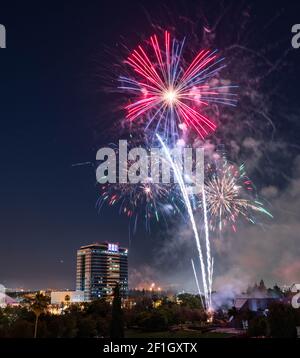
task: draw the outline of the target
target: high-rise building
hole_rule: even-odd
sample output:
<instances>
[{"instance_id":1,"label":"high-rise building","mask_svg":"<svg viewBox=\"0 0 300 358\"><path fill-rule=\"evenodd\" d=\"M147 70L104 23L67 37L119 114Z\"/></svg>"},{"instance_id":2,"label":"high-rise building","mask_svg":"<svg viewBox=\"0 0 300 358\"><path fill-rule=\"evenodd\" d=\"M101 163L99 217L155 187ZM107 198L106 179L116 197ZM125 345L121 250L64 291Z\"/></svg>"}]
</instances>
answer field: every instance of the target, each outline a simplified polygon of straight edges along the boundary
<instances>
[{"instance_id":1,"label":"high-rise building","mask_svg":"<svg viewBox=\"0 0 300 358\"><path fill-rule=\"evenodd\" d=\"M80 247L80 248L77 252L77 265L76 286L76 290L84 291L85 300L89 301L90 300L111 296L114 288L116 284L119 284L121 296L125 298L128 292L128 250L119 246L118 244L106 243L96 243Z\"/></svg>"}]
</instances>

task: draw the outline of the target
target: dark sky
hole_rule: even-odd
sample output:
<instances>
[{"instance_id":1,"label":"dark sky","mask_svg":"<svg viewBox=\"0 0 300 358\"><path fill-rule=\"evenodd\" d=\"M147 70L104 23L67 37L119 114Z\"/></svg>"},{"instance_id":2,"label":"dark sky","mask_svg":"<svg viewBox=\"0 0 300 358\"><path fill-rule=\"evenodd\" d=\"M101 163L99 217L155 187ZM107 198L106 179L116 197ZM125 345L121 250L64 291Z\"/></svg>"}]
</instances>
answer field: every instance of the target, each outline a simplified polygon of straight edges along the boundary
<instances>
[{"instance_id":1,"label":"dark sky","mask_svg":"<svg viewBox=\"0 0 300 358\"><path fill-rule=\"evenodd\" d=\"M128 222L112 209L104 209L99 215L95 207L97 196L94 169L88 166L72 167L74 163L94 161L97 146L107 140L98 122L103 121L102 114L109 112L106 94L101 91L101 76L97 80L97 75L101 70L102 53L104 48L113 48L127 36L127 45L136 44L136 35L152 33L148 14L157 13L163 19L165 9L171 2L135 1L112 1L31 2L19 1L2 2L0 8L0 23L5 25L7 33L7 49L0 51L0 106L1 136L0 217L0 282L8 287L20 286L34 288L45 287L74 288L76 249L82 245L97 241L116 241L128 246ZM281 3L260 1L254 4L256 15L260 24L268 17L268 12L284 11L281 21L273 31L289 38L291 25L300 21L299 12L296 4L285 5L287 1ZM133 266L148 260L156 235L148 235L142 227L131 241L130 261ZM199 6L200 2L187 0L171 3L176 13L183 7L193 14L193 8ZM201 1L202 5L212 12L210 1ZM287 88L288 94L292 98L299 90Z\"/></svg>"}]
</instances>

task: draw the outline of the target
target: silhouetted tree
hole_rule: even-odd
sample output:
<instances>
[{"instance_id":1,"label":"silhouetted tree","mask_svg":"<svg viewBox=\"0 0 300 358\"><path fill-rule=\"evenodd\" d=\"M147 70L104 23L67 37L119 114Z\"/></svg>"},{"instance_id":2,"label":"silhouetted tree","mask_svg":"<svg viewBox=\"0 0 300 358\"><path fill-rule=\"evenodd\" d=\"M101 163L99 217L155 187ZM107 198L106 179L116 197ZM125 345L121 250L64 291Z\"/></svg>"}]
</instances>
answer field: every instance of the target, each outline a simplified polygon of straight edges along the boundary
<instances>
[{"instance_id":1,"label":"silhouetted tree","mask_svg":"<svg viewBox=\"0 0 300 358\"><path fill-rule=\"evenodd\" d=\"M113 294L112 312L112 316L110 332L110 336L112 339L117 338L123 338L124 336L124 320L123 313L121 305L121 301L119 285L117 284L114 289Z\"/></svg>"},{"instance_id":2,"label":"silhouetted tree","mask_svg":"<svg viewBox=\"0 0 300 358\"><path fill-rule=\"evenodd\" d=\"M266 336L267 334L268 329L267 320L265 316L258 316L249 321L249 326L248 333L250 337L253 337Z\"/></svg>"},{"instance_id":3,"label":"silhouetted tree","mask_svg":"<svg viewBox=\"0 0 300 358\"><path fill-rule=\"evenodd\" d=\"M144 311L151 310L153 306L152 298L144 296L138 299L136 303L135 309L140 312L140 311Z\"/></svg>"},{"instance_id":4,"label":"silhouetted tree","mask_svg":"<svg viewBox=\"0 0 300 358\"><path fill-rule=\"evenodd\" d=\"M163 310L155 310L152 312L144 312L141 316L140 321L140 325L144 330L149 331L162 331L167 329L168 327L168 320L167 313Z\"/></svg>"},{"instance_id":5,"label":"silhouetted tree","mask_svg":"<svg viewBox=\"0 0 300 358\"><path fill-rule=\"evenodd\" d=\"M91 337L95 337L97 333L96 328L96 322L91 315L86 317L82 317L78 322L78 337L86 338Z\"/></svg>"},{"instance_id":6,"label":"silhouetted tree","mask_svg":"<svg viewBox=\"0 0 300 358\"><path fill-rule=\"evenodd\" d=\"M18 319L11 327L9 331L9 337L12 338L32 338L32 335L33 323L22 319Z\"/></svg>"},{"instance_id":7,"label":"silhouetted tree","mask_svg":"<svg viewBox=\"0 0 300 358\"><path fill-rule=\"evenodd\" d=\"M297 310L290 306L282 303L275 302L270 305L268 319L270 327L270 333L272 337L277 338L295 338L296 336L297 314Z\"/></svg>"},{"instance_id":8,"label":"silhouetted tree","mask_svg":"<svg viewBox=\"0 0 300 358\"><path fill-rule=\"evenodd\" d=\"M261 280L258 287L259 291L264 292L267 290L263 280L261 278Z\"/></svg>"},{"instance_id":9,"label":"silhouetted tree","mask_svg":"<svg viewBox=\"0 0 300 358\"><path fill-rule=\"evenodd\" d=\"M281 296L283 295L281 290L279 286L276 284L275 284L273 288L273 292L279 297L283 297Z\"/></svg>"},{"instance_id":10,"label":"silhouetted tree","mask_svg":"<svg viewBox=\"0 0 300 358\"><path fill-rule=\"evenodd\" d=\"M249 286L248 287L246 291L246 294L250 295L252 293L253 289L253 287Z\"/></svg>"},{"instance_id":11,"label":"silhouetted tree","mask_svg":"<svg viewBox=\"0 0 300 358\"><path fill-rule=\"evenodd\" d=\"M34 338L36 338L37 337L38 321L41 314L44 313L47 307L49 302L49 298L45 296L45 295L41 293L37 293L31 305L31 309L34 313L35 315L35 319Z\"/></svg>"},{"instance_id":12,"label":"silhouetted tree","mask_svg":"<svg viewBox=\"0 0 300 358\"><path fill-rule=\"evenodd\" d=\"M103 298L101 299L95 300L89 303L87 307L86 308L86 312L87 314L91 314L95 316L98 316L105 317L110 314L111 307L110 306L108 302Z\"/></svg>"},{"instance_id":13,"label":"silhouetted tree","mask_svg":"<svg viewBox=\"0 0 300 358\"><path fill-rule=\"evenodd\" d=\"M75 314L71 313L60 316L61 320L60 328L59 333L59 337L70 338L72 338L78 336L78 332L79 328L78 327L78 323L82 317L82 315L77 315L76 311Z\"/></svg>"},{"instance_id":14,"label":"silhouetted tree","mask_svg":"<svg viewBox=\"0 0 300 358\"><path fill-rule=\"evenodd\" d=\"M228 316L231 317L231 316L235 318L238 314L238 312L235 306L231 307L233 308L228 309Z\"/></svg>"}]
</instances>

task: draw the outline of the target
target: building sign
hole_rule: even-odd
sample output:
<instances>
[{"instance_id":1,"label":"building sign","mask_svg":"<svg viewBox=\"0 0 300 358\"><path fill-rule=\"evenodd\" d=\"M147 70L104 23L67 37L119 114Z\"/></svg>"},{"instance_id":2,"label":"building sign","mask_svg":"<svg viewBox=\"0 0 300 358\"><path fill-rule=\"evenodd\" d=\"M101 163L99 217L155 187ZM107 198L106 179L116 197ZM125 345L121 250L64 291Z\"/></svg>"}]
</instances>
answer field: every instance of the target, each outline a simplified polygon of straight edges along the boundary
<instances>
[{"instance_id":1,"label":"building sign","mask_svg":"<svg viewBox=\"0 0 300 358\"><path fill-rule=\"evenodd\" d=\"M109 243L108 246L108 251L114 252L118 252L118 245L117 244L113 244Z\"/></svg>"}]
</instances>

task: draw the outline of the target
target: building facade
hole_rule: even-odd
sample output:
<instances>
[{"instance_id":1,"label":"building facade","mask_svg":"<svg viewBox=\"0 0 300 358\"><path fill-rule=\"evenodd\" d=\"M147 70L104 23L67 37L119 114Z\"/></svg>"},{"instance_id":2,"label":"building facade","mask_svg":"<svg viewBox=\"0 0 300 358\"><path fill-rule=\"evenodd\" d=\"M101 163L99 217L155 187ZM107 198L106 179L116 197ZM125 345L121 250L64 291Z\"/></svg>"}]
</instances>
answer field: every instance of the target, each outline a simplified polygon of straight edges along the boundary
<instances>
[{"instance_id":1,"label":"building facade","mask_svg":"<svg viewBox=\"0 0 300 358\"><path fill-rule=\"evenodd\" d=\"M51 304L57 305L61 304L78 303L84 302L85 298L84 291L51 291Z\"/></svg>"},{"instance_id":2,"label":"building facade","mask_svg":"<svg viewBox=\"0 0 300 358\"><path fill-rule=\"evenodd\" d=\"M128 293L128 250L119 246L118 244L106 243L98 243L82 246L77 252L76 290L80 291L84 291L85 300L88 301L101 298L106 298L112 296L115 285L119 283L121 297L126 298Z\"/></svg>"}]
</instances>

